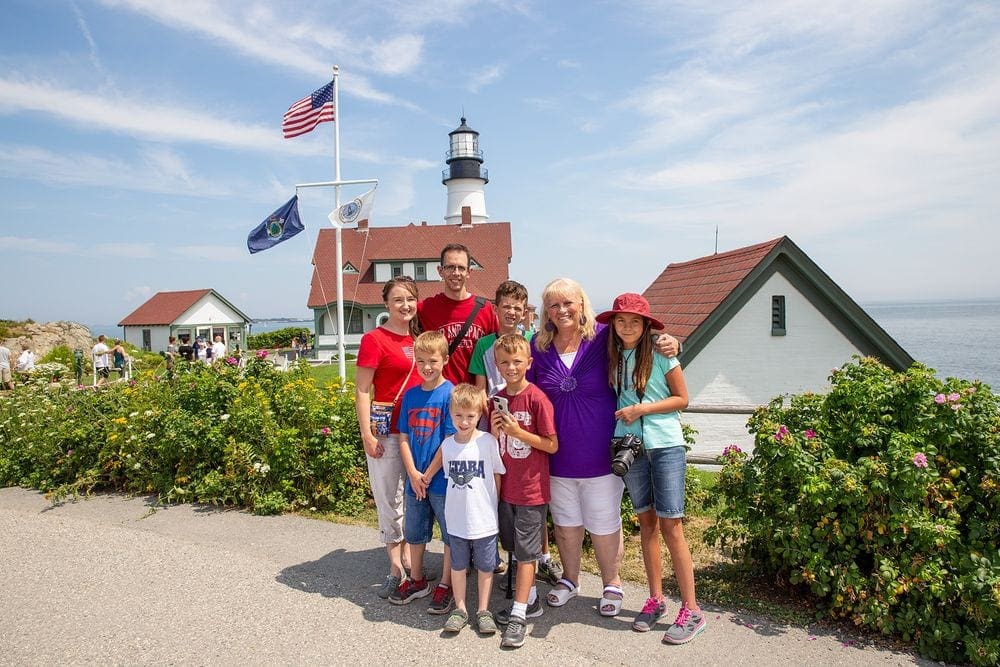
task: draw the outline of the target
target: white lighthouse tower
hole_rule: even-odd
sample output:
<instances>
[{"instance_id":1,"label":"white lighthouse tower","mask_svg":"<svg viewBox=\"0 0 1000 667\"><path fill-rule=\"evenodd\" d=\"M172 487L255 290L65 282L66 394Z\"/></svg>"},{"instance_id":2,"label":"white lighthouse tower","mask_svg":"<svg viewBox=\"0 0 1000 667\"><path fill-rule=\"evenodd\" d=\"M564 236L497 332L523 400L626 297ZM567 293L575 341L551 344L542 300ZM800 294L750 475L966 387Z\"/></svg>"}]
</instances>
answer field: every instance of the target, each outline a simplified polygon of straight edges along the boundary
<instances>
[{"instance_id":1,"label":"white lighthouse tower","mask_svg":"<svg viewBox=\"0 0 1000 667\"><path fill-rule=\"evenodd\" d=\"M479 147L479 133L466 125L466 118L462 117L460 126L449 133L450 145L446 161L447 167L442 173L442 183L447 187L447 206L444 218L447 224L462 224L462 207L469 207L473 224L484 222L488 219L485 205L484 186L488 181L488 170L482 168L483 154Z\"/></svg>"}]
</instances>

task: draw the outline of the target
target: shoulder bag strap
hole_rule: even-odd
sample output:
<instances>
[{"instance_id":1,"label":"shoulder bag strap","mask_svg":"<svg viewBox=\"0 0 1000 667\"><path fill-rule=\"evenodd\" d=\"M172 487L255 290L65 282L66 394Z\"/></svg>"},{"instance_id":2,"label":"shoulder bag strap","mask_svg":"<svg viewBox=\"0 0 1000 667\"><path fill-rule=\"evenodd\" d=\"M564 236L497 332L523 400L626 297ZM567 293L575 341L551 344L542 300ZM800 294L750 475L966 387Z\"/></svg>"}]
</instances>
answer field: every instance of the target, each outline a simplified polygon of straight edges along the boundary
<instances>
[{"instance_id":1,"label":"shoulder bag strap","mask_svg":"<svg viewBox=\"0 0 1000 667\"><path fill-rule=\"evenodd\" d=\"M466 335L474 319L478 313L485 305L486 301L484 297L476 296L474 300L474 306L467 319L453 341L448 345L449 356L453 354Z\"/></svg>"}]
</instances>

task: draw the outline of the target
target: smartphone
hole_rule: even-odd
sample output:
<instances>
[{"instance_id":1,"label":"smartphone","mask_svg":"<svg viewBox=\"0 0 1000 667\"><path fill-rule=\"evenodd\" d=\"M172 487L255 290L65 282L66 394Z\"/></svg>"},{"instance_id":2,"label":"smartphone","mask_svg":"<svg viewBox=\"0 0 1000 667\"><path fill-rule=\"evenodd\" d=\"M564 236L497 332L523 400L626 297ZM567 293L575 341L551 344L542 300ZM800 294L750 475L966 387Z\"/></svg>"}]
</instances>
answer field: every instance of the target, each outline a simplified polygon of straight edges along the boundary
<instances>
[{"instance_id":1,"label":"smartphone","mask_svg":"<svg viewBox=\"0 0 1000 667\"><path fill-rule=\"evenodd\" d=\"M500 396L494 396L492 400L493 400L493 405L495 410L503 414L508 415L510 414L509 410L508 399L504 397Z\"/></svg>"}]
</instances>

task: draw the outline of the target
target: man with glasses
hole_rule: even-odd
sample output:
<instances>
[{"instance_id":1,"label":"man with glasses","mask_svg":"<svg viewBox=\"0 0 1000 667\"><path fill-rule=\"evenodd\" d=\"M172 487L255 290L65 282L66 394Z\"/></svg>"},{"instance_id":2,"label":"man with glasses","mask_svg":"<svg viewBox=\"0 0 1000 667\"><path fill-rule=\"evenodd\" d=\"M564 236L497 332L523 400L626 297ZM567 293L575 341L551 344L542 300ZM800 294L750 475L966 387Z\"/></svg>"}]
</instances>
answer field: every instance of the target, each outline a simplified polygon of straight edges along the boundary
<instances>
[{"instance_id":1,"label":"man with glasses","mask_svg":"<svg viewBox=\"0 0 1000 667\"><path fill-rule=\"evenodd\" d=\"M418 306L418 315L423 331L437 330L444 334L449 343L450 355L442 375L455 385L465 382L475 385L475 378L469 373L469 364L477 341L485 335L498 332L498 322L495 309L489 301L471 294L466 287L469 278L470 253L466 246L455 242L445 246L441 253L441 261L438 271L444 283L443 291L420 302Z\"/></svg>"}]
</instances>

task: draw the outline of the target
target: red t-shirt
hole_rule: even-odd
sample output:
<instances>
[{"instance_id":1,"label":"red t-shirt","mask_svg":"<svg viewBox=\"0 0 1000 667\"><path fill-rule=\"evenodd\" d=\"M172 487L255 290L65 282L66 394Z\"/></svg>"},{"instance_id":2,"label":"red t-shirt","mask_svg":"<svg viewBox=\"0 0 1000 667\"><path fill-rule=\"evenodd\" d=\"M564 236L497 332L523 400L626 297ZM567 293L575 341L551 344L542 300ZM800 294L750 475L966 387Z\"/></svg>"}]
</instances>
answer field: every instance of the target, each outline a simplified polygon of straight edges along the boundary
<instances>
[{"instance_id":1,"label":"red t-shirt","mask_svg":"<svg viewBox=\"0 0 1000 667\"><path fill-rule=\"evenodd\" d=\"M501 486L500 498L508 503L528 506L545 504L550 501L549 455L501 432L498 439L502 458L506 471ZM508 398L508 408L524 431L544 436L556 435L553 406L546 395L532 383L514 397L502 389L497 395Z\"/></svg>"},{"instance_id":2,"label":"red t-shirt","mask_svg":"<svg viewBox=\"0 0 1000 667\"><path fill-rule=\"evenodd\" d=\"M425 331L437 330L444 334L450 345L462 328L473 308L475 297L471 295L462 301L453 300L443 293L422 300L418 305L419 319ZM487 300L485 304L478 312L459 345L451 355L443 373L444 377L456 385L463 382L475 384L474 376L468 372L469 366L476 343L481 337L499 330L497 317L492 303Z\"/></svg>"},{"instance_id":3,"label":"red t-shirt","mask_svg":"<svg viewBox=\"0 0 1000 667\"><path fill-rule=\"evenodd\" d=\"M420 377L413 367L413 338L409 335L399 335L380 326L362 336L356 366L375 370L373 382L373 401L392 403L398 394L400 398L394 407L391 424L391 433L398 433L397 425L401 400L407 389L420 384ZM401 382L406 384L400 392Z\"/></svg>"}]
</instances>

